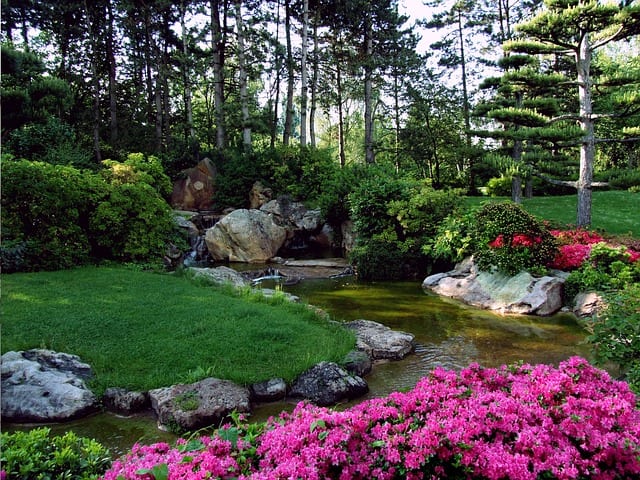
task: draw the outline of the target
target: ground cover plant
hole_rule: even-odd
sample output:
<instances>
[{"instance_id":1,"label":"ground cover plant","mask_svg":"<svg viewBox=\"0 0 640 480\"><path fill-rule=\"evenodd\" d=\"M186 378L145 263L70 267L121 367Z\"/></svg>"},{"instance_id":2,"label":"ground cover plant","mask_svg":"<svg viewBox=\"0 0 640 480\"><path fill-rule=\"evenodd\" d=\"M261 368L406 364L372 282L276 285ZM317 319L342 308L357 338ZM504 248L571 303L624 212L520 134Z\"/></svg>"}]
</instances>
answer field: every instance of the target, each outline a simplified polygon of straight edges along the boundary
<instances>
[{"instance_id":1,"label":"ground cover plant","mask_svg":"<svg viewBox=\"0 0 640 480\"><path fill-rule=\"evenodd\" d=\"M76 480L96 479L111 466L111 457L108 450L93 439L78 436L71 431L59 436L51 434L50 428L42 427L25 432L20 431L0 434L0 479L41 480L55 479Z\"/></svg>"},{"instance_id":2,"label":"ground cover plant","mask_svg":"<svg viewBox=\"0 0 640 480\"><path fill-rule=\"evenodd\" d=\"M122 267L85 267L66 271L11 274L3 277L2 328L2 351L46 348L78 355L93 367L97 378L91 387L99 393L107 387L115 386L138 390L147 390L190 380L199 372L244 384L281 377L289 381L319 361L341 361L355 343L354 337L339 326L320 318L307 307L282 300L276 305L204 284L197 284L185 277L144 272Z\"/></svg>"},{"instance_id":3,"label":"ground cover plant","mask_svg":"<svg viewBox=\"0 0 640 480\"><path fill-rule=\"evenodd\" d=\"M613 380L607 373L590 365L586 360L574 357L555 367L544 365L522 365L489 369L473 364L459 373L438 368L419 382L413 390L366 401L345 411L337 411L302 403L291 413L284 413L260 426L238 424L224 427L212 436L179 441L175 447L162 443L147 446L137 444L104 475L105 480L154 479L189 480L211 478L278 479L407 479L430 478L533 480L542 479L597 479L636 478L640 473L640 412L635 408L636 398L626 383Z\"/></svg>"}]
</instances>

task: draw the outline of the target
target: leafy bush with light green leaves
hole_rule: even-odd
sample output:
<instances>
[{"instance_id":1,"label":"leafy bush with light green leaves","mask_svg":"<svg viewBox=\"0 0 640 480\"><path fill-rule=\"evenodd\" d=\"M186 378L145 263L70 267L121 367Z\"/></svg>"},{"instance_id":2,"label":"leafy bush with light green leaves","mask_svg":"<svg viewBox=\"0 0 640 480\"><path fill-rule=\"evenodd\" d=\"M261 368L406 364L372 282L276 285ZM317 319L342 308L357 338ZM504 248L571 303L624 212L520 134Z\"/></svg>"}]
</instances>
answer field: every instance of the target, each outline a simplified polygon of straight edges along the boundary
<instances>
[{"instance_id":1,"label":"leafy bush with light green leaves","mask_svg":"<svg viewBox=\"0 0 640 480\"><path fill-rule=\"evenodd\" d=\"M514 275L524 270L535 271L543 270L554 258L557 252L555 240L549 231L542 222L527 212L518 204L508 202L506 203L488 203L482 206L475 214L472 234L474 245L475 260L479 268L483 270L490 270L494 268L509 275Z\"/></svg>"},{"instance_id":2,"label":"leafy bush with light green leaves","mask_svg":"<svg viewBox=\"0 0 640 480\"><path fill-rule=\"evenodd\" d=\"M11 433L1 433L0 438L0 469L8 479L23 480L45 480L54 479L79 480L98 479L111 465L112 461L108 450L95 440L78 436L70 431L61 436L50 436L50 428L36 428L27 432L19 431Z\"/></svg>"},{"instance_id":3,"label":"leafy bush with light green leaves","mask_svg":"<svg viewBox=\"0 0 640 480\"><path fill-rule=\"evenodd\" d=\"M609 293L606 297L606 306L604 310L591 324L592 332L588 340L594 347L596 359L599 363L613 362L619 365L622 373L632 389L640 395L640 283L629 283L617 291Z\"/></svg>"}]
</instances>

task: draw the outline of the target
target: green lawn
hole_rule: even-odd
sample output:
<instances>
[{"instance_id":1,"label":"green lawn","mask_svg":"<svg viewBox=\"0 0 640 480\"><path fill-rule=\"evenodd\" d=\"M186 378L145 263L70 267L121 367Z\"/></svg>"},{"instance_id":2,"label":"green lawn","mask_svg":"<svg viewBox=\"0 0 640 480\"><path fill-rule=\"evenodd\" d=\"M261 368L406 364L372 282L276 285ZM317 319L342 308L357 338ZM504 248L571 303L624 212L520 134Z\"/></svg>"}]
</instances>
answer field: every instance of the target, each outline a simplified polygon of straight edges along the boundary
<instances>
[{"instance_id":1,"label":"green lawn","mask_svg":"<svg viewBox=\"0 0 640 480\"><path fill-rule=\"evenodd\" d=\"M623 191L594 191L592 201L592 228L615 235L630 235L636 238L640 238L640 194ZM551 221L555 226L561 226L576 225L577 195L537 197L529 199L524 199L523 204L524 208L535 216ZM502 201L509 200L505 197L467 197L467 204L476 205L486 201Z\"/></svg>"},{"instance_id":2,"label":"green lawn","mask_svg":"<svg viewBox=\"0 0 640 480\"><path fill-rule=\"evenodd\" d=\"M91 386L99 393L109 386L146 390L184 381L195 371L245 384L277 377L290 381L303 371L322 360L340 361L355 344L354 336L332 323L317 317L304 306L282 301L275 305L266 301L255 301L222 289L196 283L184 277L135 271L120 267L88 267L64 271L2 275L2 351L44 348L76 354L93 367L97 377Z\"/></svg>"}]
</instances>

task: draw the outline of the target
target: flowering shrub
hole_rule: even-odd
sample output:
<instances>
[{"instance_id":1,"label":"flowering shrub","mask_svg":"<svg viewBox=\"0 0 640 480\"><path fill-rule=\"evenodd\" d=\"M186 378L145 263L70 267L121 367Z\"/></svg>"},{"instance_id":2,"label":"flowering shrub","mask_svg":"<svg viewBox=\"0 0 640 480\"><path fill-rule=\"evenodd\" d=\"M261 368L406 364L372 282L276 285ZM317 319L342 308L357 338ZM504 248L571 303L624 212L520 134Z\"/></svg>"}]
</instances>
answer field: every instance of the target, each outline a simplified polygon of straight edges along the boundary
<instances>
[{"instance_id":1,"label":"flowering shrub","mask_svg":"<svg viewBox=\"0 0 640 480\"><path fill-rule=\"evenodd\" d=\"M543 268L554 259L556 252L555 240L543 223L528 213L519 205L511 203L487 203L475 215L475 221L473 235L475 246L474 253L476 262L481 269L486 270L494 267L507 274L512 275L524 270L534 270Z\"/></svg>"},{"instance_id":2,"label":"flowering shrub","mask_svg":"<svg viewBox=\"0 0 640 480\"><path fill-rule=\"evenodd\" d=\"M340 413L301 402L294 411L269 420L255 443L254 458L241 468L236 460L247 447L240 439L235 446L221 435L204 439L187 453L183 447L170 448L164 444L147 447L136 446L122 461L116 461L104 480L147 479L154 468L166 479L237 478L252 479L400 479L443 478L532 480L544 478L563 479L602 479L637 478L640 474L640 411L635 409L636 398L626 383L616 381L581 358L574 357L555 367L544 365L527 365L490 369L474 364L459 373L438 368L420 381L413 390L367 401Z\"/></svg>"}]
</instances>

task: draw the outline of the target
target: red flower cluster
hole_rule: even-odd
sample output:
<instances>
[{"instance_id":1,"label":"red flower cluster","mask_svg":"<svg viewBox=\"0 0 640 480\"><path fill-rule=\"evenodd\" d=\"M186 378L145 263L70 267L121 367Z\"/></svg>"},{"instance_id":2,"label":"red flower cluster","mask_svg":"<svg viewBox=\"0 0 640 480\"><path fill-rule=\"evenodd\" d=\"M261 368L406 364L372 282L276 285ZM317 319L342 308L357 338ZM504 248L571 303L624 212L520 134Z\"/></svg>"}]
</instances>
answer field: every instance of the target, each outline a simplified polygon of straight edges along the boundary
<instances>
[{"instance_id":1,"label":"red flower cluster","mask_svg":"<svg viewBox=\"0 0 640 480\"><path fill-rule=\"evenodd\" d=\"M524 234L515 234L511 241L511 247L530 247L536 244L540 244L542 242L542 238L538 236L532 238L528 235ZM491 248L501 248L506 246L504 235L500 234L491 242L487 245Z\"/></svg>"},{"instance_id":2,"label":"red flower cluster","mask_svg":"<svg viewBox=\"0 0 640 480\"><path fill-rule=\"evenodd\" d=\"M557 239L560 244L570 245L571 244L577 244L590 245L604 241L603 237L597 233L582 229L577 229L575 230L551 230L550 233Z\"/></svg>"}]
</instances>

